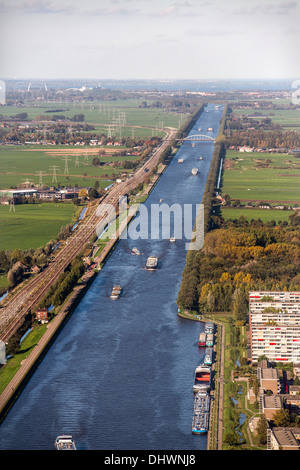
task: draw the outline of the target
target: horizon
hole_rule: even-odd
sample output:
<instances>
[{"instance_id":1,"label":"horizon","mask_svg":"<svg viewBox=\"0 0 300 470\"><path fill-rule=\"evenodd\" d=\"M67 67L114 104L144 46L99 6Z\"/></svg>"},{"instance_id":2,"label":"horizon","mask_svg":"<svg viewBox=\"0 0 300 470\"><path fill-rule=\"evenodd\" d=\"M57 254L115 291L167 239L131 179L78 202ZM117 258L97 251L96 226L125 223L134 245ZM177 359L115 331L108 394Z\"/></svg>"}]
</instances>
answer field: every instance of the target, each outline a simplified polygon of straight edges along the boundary
<instances>
[{"instance_id":1,"label":"horizon","mask_svg":"<svg viewBox=\"0 0 300 470\"><path fill-rule=\"evenodd\" d=\"M296 59L297 45L300 41L300 32L298 28L300 13L299 1L265 0L254 0L242 7L239 0L230 0L225 4L221 0L203 1L192 0L175 2L170 0L89 0L83 3L78 0L64 0L61 4L54 0L0 0L2 47L0 47L1 78L15 79L56 80L216 80L290 80L300 78L300 64Z\"/></svg>"}]
</instances>

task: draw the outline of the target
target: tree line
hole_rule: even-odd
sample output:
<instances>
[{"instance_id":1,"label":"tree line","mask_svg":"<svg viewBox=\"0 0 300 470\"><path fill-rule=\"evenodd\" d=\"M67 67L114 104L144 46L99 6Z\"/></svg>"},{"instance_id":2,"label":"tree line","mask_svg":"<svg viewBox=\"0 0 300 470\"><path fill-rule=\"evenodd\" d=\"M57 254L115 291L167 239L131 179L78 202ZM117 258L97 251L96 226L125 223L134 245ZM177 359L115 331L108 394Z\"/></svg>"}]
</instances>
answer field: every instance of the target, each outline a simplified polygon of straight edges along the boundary
<instances>
[{"instance_id":1,"label":"tree line","mask_svg":"<svg viewBox=\"0 0 300 470\"><path fill-rule=\"evenodd\" d=\"M238 226L232 222L219 229L213 230L206 234L204 246L201 251L193 252L188 252L185 268L182 275L182 280L177 300L179 305L185 308L195 310L201 313L231 311L237 320L245 321L248 313L248 296L250 290L289 290L296 291L300 290L300 257L299 226L291 225L287 227L270 227L265 224L256 225L254 221L248 225Z\"/></svg>"}]
</instances>

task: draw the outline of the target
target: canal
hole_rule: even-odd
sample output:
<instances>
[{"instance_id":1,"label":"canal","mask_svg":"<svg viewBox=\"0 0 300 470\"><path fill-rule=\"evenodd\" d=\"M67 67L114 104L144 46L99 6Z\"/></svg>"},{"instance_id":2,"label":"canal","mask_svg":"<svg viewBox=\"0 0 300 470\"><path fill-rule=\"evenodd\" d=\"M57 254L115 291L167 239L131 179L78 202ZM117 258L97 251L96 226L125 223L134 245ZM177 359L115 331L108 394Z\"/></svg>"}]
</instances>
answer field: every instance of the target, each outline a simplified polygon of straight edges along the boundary
<instances>
[{"instance_id":1,"label":"canal","mask_svg":"<svg viewBox=\"0 0 300 470\"><path fill-rule=\"evenodd\" d=\"M201 323L178 318L176 301L186 257L185 240L178 240L174 243L160 237L156 239L121 239L116 248L24 389L0 427L0 449L15 450L51 450L56 436L63 433L71 433L79 450L206 450L206 436L193 435L191 431L192 421L194 372L204 353L197 346L198 335L203 328ZM213 143L201 142L194 144L185 141L145 203L145 207L150 209L151 204L197 204L201 202L213 152ZM216 109L212 103L208 105L189 134L206 134L208 126L214 128L210 135L216 138L223 109ZM149 272L144 269L147 257L153 254L159 258L158 270ZM122 296L115 302L108 297L114 284L120 284L123 288ZM130 253L133 247L137 247L141 254L137 256ZM196 177L190 173L193 167L200 169ZM178 163L178 158L184 158L184 163Z\"/></svg>"}]
</instances>

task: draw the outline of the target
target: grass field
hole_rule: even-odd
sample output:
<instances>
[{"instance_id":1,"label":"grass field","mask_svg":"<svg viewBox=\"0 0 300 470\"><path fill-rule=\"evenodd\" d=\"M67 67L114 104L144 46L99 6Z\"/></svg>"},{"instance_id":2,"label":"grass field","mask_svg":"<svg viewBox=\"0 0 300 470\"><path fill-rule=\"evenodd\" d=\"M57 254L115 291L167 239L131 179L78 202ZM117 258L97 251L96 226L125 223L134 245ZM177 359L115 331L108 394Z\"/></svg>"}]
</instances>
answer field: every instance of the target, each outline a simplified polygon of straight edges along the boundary
<instances>
[{"instance_id":1,"label":"grass field","mask_svg":"<svg viewBox=\"0 0 300 470\"><path fill-rule=\"evenodd\" d=\"M0 250L11 250L15 248L26 250L31 248L35 249L45 245L51 239L55 239L62 226L75 221L75 211L78 210L73 203L45 203L43 204L37 204L15 205L15 211L9 212L8 206L0 206Z\"/></svg>"},{"instance_id":2,"label":"grass field","mask_svg":"<svg viewBox=\"0 0 300 470\"><path fill-rule=\"evenodd\" d=\"M229 150L226 154L225 165L225 169L223 173L223 182L222 193L230 195L231 199L239 199L242 201L263 201L283 203L300 203L300 161L293 156L276 154L254 153L243 153ZM264 162L268 159L272 161L267 168L261 168L258 164Z\"/></svg>"},{"instance_id":3,"label":"grass field","mask_svg":"<svg viewBox=\"0 0 300 470\"><path fill-rule=\"evenodd\" d=\"M117 176L124 170L120 168L114 168L110 166L92 167L92 159L98 154L99 148L71 146L55 146L27 145L25 146L1 146L0 151L0 189L7 189L12 186L16 186L29 179L35 184L39 184L39 172L43 172L42 182L48 186L54 183L53 176L53 171L50 167L54 165L58 166L57 173L57 183L64 185L94 186L95 181L98 177L107 180L100 182L100 187L106 187L111 183L112 173ZM76 103L32 103L28 102L26 106L21 108L15 108L11 106L1 106L1 115L5 118L21 113L27 113L29 119L35 120L39 116L44 116L49 120L53 114L70 118L77 114L84 114L86 123L94 125L96 134L108 134L108 126L117 122L119 113L126 117L120 132L118 126L110 128L112 133L116 138L129 136L139 139L148 139L155 135L162 137L166 134L162 127L178 128L180 121L178 114L162 108L139 108L141 99L130 99L110 101L99 101ZM114 157L108 156L99 158L104 162L128 160L135 160L137 156ZM68 171L66 171L64 155L57 151L61 148L68 151ZM120 150L119 146L117 149L107 148L106 151ZM44 125L40 121L41 129Z\"/></svg>"},{"instance_id":4,"label":"grass field","mask_svg":"<svg viewBox=\"0 0 300 470\"><path fill-rule=\"evenodd\" d=\"M21 366L21 362L27 358L31 352L45 332L47 328L47 325L36 325L25 338L21 343L21 347L18 353L8 360L5 367L1 368L0 373L0 393L2 393L5 388Z\"/></svg>"},{"instance_id":5,"label":"grass field","mask_svg":"<svg viewBox=\"0 0 300 470\"><path fill-rule=\"evenodd\" d=\"M281 221L289 221L289 216L294 212L291 210L263 209L249 208L225 208L225 207L221 209L221 214L225 220L232 219L238 219L241 215L247 218L249 222L253 219L257 220L258 218L264 222L268 222L272 220L276 222Z\"/></svg>"},{"instance_id":6,"label":"grass field","mask_svg":"<svg viewBox=\"0 0 300 470\"><path fill-rule=\"evenodd\" d=\"M97 129L100 133L110 125L117 119L119 112L125 113L126 120L122 132L122 136L132 136L132 127L125 126L133 126L135 137L148 137L152 135L151 128L174 127L178 128L179 120L178 114L161 108L139 108L141 101L138 99L125 99L127 100L103 101L99 101L76 103L52 103L30 103L21 108L14 108L10 106L1 106L1 114L5 117L13 116L21 112L27 113L29 119L35 120L37 116L46 116L50 118L53 115L62 115L68 118L72 117L76 114L84 114L86 123L97 124ZM165 132L159 131L159 136L163 136Z\"/></svg>"},{"instance_id":7,"label":"grass field","mask_svg":"<svg viewBox=\"0 0 300 470\"><path fill-rule=\"evenodd\" d=\"M243 109L234 109L234 113L241 115L252 115L256 112L260 112L263 116L257 116L257 120L267 115L271 119L274 124L278 124L283 125L286 130L290 129L300 132L300 126L299 128L300 120L300 109L288 110L268 110L253 108L245 108Z\"/></svg>"},{"instance_id":8,"label":"grass field","mask_svg":"<svg viewBox=\"0 0 300 470\"><path fill-rule=\"evenodd\" d=\"M99 148L81 147L71 146L65 147L57 146L27 145L29 146L4 146L0 147L0 189L7 189L12 186L15 187L27 180L37 185L40 179L39 173L43 171L42 178L42 183L48 185L53 184L53 166L57 166L57 182L64 186L78 184L78 186L94 186L95 181L99 178L100 187L107 187L111 182L111 174L117 175L126 170L121 167L112 167L105 164L114 161L132 161L136 160L136 156L98 156ZM97 168L92 165L92 159L97 156L105 165ZM68 157L67 168L66 172L64 156Z\"/></svg>"}]
</instances>

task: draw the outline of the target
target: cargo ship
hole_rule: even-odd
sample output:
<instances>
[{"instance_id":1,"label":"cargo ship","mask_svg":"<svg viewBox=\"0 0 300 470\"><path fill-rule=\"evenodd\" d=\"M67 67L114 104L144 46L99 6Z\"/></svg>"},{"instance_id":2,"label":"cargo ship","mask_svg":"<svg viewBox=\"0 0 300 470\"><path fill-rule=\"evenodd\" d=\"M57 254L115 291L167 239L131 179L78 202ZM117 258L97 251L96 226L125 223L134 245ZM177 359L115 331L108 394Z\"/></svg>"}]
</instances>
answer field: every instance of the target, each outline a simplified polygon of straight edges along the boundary
<instances>
[{"instance_id":1,"label":"cargo ship","mask_svg":"<svg viewBox=\"0 0 300 470\"><path fill-rule=\"evenodd\" d=\"M155 270L157 268L157 264L158 262L157 257L153 256L149 256L151 257L148 257L146 264L146 269L149 270Z\"/></svg>"},{"instance_id":2,"label":"cargo ship","mask_svg":"<svg viewBox=\"0 0 300 470\"><path fill-rule=\"evenodd\" d=\"M193 421L192 426L192 432L196 434L202 434L207 432L209 425L210 398L209 394L205 392L197 392L194 399Z\"/></svg>"},{"instance_id":3,"label":"cargo ship","mask_svg":"<svg viewBox=\"0 0 300 470\"><path fill-rule=\"evenodd\" d=\"M207 433L209 425L209 413L194 413L193 418L192 429L192 433L197 434L203 434Z\"/></svg>"},{"instance_id":4,"label":"cargo ship","mask_svg":"<svg viewBox=\"0 0 300 470\"><path fill-rule=\"evenodd\" d=\"M194 411L197 412L209 412L210 410L210 394L206 392L197 392L197 393L194 398Z\"/></svg>"},{"instance_id":5,"label":"cargo ship","mask_svg":"<svg viewBox=\"0 0 300 470\"><path fill-rule=\"evenodd\" d=\"M193 392L195 393L199 391L209 391L211 386L211 369L208 365L200 364L195 370L195 381L193 387Z\"/></svg>"},{"instance_id":6,"label":"cargo ship","mask_svg":"<svg viewBox=\"0 0 300 470\"><path fill-rule=\"evenodd\" d=\"M193 176L194 175L197 175L198 171L198 169L197 168L193 168L191 172Z\"/></svg>"},{"instance_id":7,"label":"cargo ship","mask_svg":"<svg viewBox=\"0 0 300 470\"><path fill-rule=\"evenodd\" d=\"M75 442L72 437L71 435L59 435L61 436L57 436L57 437L54 444L56 450L76 450L76 447Z\"/></svg>"},{"instance_id":8,"label":"cargo ship","mask_svg":"<svg viewBox=\"0 0 300 470\"><path fill-rule=\"evenodd\" d=\"M205 352L204 361L202 362L206 365L210 365L208 366L212 365L212 360L213 352L211 348L207 348Z\"/></svg>"},{"instance_id":9,"label":"cargo ship","mask_svg":"<svg viewBox=\"0 0 300 470\"><path fill-rule=\"evenodd\" d=\"M206 346L210 347L213 346L213 342L214 336L212 333L207 333L206 338Z\"/></svg>"},{"instance_id":10,"label":"cargo ship","mask_svg":"<svg viewBox=\"0 0 300 470\"><path fill-rule=\"evenodd\" d=\"M110 297L113 301L114 300L118 299L121 293L122 288L120 287L122 286L116 285L115 285L112 290Z\"/></svg>"},{"instance_id":11,"label":"cargo ship","mask_svg":"<svg viewBox=\"0 0 300 470\"><path fill-rule=\"evenodd\" d=\"M206 334L205 332L201 332L199 337L198 344L199 347L204 346L206 346Z\"/></svg>"}]
</instances>

